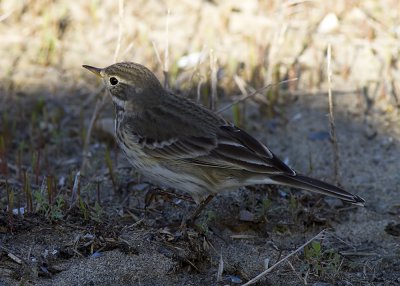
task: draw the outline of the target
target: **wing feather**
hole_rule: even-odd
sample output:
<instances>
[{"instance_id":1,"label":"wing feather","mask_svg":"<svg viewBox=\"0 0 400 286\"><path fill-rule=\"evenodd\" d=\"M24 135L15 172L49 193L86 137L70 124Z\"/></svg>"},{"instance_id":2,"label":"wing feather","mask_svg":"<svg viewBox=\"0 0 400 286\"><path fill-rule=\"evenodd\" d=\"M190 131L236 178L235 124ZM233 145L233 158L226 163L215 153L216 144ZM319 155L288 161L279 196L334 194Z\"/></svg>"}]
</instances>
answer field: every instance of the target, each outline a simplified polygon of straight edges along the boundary
<instances>
[{"instance_id":1,"label":"wing feather","mask_svg":"<svg viewBox=\"0 0 400 286\"><path fill-rule=\"evenodd\" d=\"M214 137L196 136L178 137L160 142L151 139L141 140L143 149L150 155L161 159L170 160L183 160L192 164L215 168L246 170L251 172L271 174L284 174L295 175L294 171L279 159L264 145L244 131L232 125L224 125L219 128Z\"/></svg>"}]
</instances>

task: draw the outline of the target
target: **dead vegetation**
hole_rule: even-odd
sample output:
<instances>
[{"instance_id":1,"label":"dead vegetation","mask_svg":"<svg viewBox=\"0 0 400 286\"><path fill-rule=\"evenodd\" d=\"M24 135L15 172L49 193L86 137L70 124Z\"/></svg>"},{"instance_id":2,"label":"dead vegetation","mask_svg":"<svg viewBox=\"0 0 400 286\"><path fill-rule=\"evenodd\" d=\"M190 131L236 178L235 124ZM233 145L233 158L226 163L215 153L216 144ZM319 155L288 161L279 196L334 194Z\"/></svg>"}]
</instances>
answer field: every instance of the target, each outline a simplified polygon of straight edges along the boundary
<instances>
[{"instance_id":1,"label":"dead vegetation","mask_svg":"<svg viewBox=\"0 0 400 286\"><path fill-rule=\"evenodd\" d=\"M0 283L28 285L108 284L125 285L233 285L244 284L261 273L268 274L260 283L276 285L306 285L314 283L381 285L400 282L396 276L400 270L398 246L394 239L398 234L398 175L400 80L399 59L400 1L208 1L90 1L40 0L36 1L1 1L0 6L1 55L0 60ZM195 206L179 194L154 196L148 209L146 193L152 188L131 169L115 145L112 135L112 108L99 83L81 69L82 63L103 66L123 60L140 62L156 72L165 85L214 109L264 139L294 164L306 172L335 182L335 177L371 202L365 211L346 206L338 202L280 188L260 186L222 195L206 210L198 224L184 235L177 233L175 226ZM331 114L335 113L337 142L333 149L329 142L329 121L324 115L328 112L327 91L331 94ZM329 82L327 74L327 48L331 48Z\"/></svg>"}]
</instances>

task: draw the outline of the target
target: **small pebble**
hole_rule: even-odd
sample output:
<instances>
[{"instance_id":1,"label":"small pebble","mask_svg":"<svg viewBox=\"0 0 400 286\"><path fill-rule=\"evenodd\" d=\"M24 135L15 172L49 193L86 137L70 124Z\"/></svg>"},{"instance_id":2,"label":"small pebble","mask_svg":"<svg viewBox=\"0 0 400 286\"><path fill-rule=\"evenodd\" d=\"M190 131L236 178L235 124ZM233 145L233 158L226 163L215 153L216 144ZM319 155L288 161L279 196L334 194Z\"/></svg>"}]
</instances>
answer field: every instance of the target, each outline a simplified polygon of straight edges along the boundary
<instances>
[{"instance_id":1,"label":"small pebble","mask_svg":"<svg viewBox=\"0 0 400 286\"><path fill-rule=\"evenodd\" d=\"M254 214L246 210L241 210L240 213L239 219L242 221L249 222L253 222L254 220Z\"/></svg>"},{"instance_id":2,"label":"small pebble","mask_svg":"<svg viewBox=\"0 0 400 286\"><path fill-rule=\"evenodd\" d=\"M328 140L330 137L329 132L325 131L316 131L314 132L310 132L308 136L308 139L312 141L319 141Z\"/></svg>"},{"instance_id":3,"label":"small pebble","mask_svg":"<svg viewBox=\"0 0 400 286\"><path fill-rule=\"evenodd\" d=\"M241 284L242 282L242 281L238 276L230 275L226 275L225 277L225 281L226 281L236 284Z\"/></svg>"},{"instance_id":4,"label":"small pebble","mask_svg":"<svg viewBox=\"0 0 400 286\"><path fill-rule=\"evenodd\" d=\"M342 201L339 199L331 197L324 197L324 201L330 206L328 207L335 208L343 207L343 201Z\"/></svg>"},{"instance_id":5,"label":"small pebble","mask_svg":"<svg viewBox=\"0 0 400 286\"><path fill-rule=\"evenodd\" d=\"M103 256L103 253L99 252L95 251L97 252L95 252L89 257L92 258L97 258Z\"/></svg>"}]
</instances>

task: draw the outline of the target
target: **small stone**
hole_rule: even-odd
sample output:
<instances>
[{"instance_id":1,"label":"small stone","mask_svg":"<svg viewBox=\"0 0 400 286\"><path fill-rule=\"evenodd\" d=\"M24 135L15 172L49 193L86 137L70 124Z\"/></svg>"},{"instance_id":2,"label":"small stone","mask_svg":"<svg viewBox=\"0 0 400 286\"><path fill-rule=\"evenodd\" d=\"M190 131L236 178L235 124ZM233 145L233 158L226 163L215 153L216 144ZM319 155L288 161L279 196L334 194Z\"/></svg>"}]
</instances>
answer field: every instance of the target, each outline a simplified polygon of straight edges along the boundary
<instances>
[{"instance_id":1,"label":"small stone","mask_svg":"<svg viewBox=\"0 0 400 286\"><path fill-rule=\"evenodd\" d=\"M315 283L311 285L313 286L333 286L333 284L325 282L315 282Z\"/></svg>"},{"instance_id":2,"label":"small stone","mask_svg":"<svg viewBox=\"0 0 400 286\"><path fill-rule=\"evenodd\" d=\"M239 220L247 222L254 222L254 214L246 210L241 210L240 213Z\"/></svg>"},{"instance_id":3,"label":"small stone","mask_svg":"<svg viewBox=\"0 0 400 286\"><path fill-rule=\"evenodd\" d=\"M237 284L241 284L242 282L242 281L238 276L232 275L226 275L224 280L225 280L232 283Z\"/></svg>"},{"instance_id":4,"label":"small stone","mask_svg":"<svg viewBox=\"0 0 400 286\"><path fill-rule=\"evenodd\" d=\"M318 27L318 32L323 34L327 34L331 33L335 31L339 28L339 21L335 13L328 13L320 23Z\"/></svg>"},{"instance_id":5,"label":"small stone","mask_svg":"<svg viewBox=\"0 0 400 286\"><path fill-rule=\"evenodd\" d=\"M328 207L335 208L339 208L344 206L343 201L342 201L339 199L331 197L324 197L324 201L330 206Z\"/></svg>"}]
</instances>

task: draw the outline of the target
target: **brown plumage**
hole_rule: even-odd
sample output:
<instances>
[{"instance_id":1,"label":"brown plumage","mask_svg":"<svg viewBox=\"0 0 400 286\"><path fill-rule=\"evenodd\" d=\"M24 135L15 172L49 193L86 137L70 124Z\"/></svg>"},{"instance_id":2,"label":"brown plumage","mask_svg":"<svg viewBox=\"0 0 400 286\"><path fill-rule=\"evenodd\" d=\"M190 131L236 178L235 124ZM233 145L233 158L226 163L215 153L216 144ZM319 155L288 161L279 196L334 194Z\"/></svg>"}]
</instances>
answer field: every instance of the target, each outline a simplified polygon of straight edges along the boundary
<instances>
[{"instance_id":1,"label":"brown plumage","mask_svg":"<svg viewBox=\"0 0 400 286\"><path fill-rule=\"evenodd\" d=\"M115 105L116 115L116 136L118 143L133 166L152 182L165 186L189 192L197 202L206 196L233 189L243 185L264 184L277 184L290 186L339 198L344 201L363 206L363 199L338 187L298 174L273 154L266 146L244 131L226 121L218 115L194 102L177 96L171 92L164 89L153 73L144 66L135 63L123 62L102 69L89 66L84 67L102 77Z\"/></svg>"}]
</instances>

